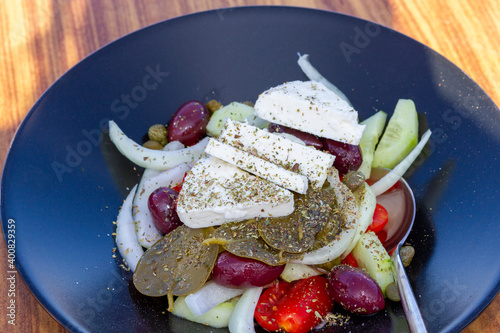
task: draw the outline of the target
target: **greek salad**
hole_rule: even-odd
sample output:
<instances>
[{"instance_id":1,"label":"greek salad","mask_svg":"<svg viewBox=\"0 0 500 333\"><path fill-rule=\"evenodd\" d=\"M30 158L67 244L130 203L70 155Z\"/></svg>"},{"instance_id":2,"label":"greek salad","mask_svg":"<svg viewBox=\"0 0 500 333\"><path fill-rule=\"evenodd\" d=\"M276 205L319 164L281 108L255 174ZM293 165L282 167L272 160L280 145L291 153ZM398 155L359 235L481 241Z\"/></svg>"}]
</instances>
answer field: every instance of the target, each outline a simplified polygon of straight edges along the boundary
<instances>
[{"instance_id":1,"label":"greek salad","mask_svg":"<svg viewBox=\"0 0 500 333\"><path fill-rule=\"evenodd\" d=\"M298 64L309 80L287 82L262 92L254 102L233 102L223 106L217 101L188 101L179 108L168 125L156 124L149 128L147 142L140 144L128 137L113 120L109 122L110 138L120 152L144 170L142 178L125 199L116 219L116 245L128 269L132 270L134 285L140 293L153 297L165 297L167 310L177 316L212 327L228 327L230 332L253 332L258 324L266 330L295 333L306 332L325 325L336 325L345 321L334 312L334 303L356 315L368 315L383 310L387 300L398 301L391 257L383 245L384 229L391 214L377 202L377 195L394 190L400 179L422 150L431 134L429 129L419 140L417 111L412 100L399 100L392 115L379 111L362 122L358 122L358 114L346 96L320 74L309 61L307 55L299 56ZM371 181L372 168L391 169L383 178Z\"/></svg>"}]
</instances>

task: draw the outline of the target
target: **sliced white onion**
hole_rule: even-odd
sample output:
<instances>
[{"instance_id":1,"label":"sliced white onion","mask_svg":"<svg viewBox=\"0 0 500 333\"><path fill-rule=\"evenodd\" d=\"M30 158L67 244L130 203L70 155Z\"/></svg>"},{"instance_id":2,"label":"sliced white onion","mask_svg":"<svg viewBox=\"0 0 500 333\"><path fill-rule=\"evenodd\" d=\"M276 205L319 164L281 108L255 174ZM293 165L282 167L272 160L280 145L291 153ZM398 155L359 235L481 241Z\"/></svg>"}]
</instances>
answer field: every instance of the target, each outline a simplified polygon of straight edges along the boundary
<instances>
[{"instance_id":1,"label":"sliced white onion","mask_svg":"<svg viewBox=\"0 0 500 333\"><path fill-rule=\"evenodd\" d=\"M166 144L162 150L165 151L172 151L179 150L185 148L185 147L181 142L177 141L171 141Z\"/></svg>"},{"instance_id":2,"label":"sliced white onion","mask_svg":"<svg viewBox=\"0 0 500 333\"><path fill-rule=\"evenodd\" d=\"M179 150L172 151L156 150L145 148L126 136L122 130L118 126L112 119L109 123L109 133L111 140L120 152L131 161L139 166L162 171L173 167L181 163L186 163L193 162L198 159L204 152L204 150L208 142L208 137L200 141L195 145Z\"/></svg>"},{"instance_id":3,"label":"sliced white onion","mask_svg":"<svg viewBox=\"0 0 500 333\"><path fill-rule=\"evenodd\" d=\"M234 297L241 295L246 290L244 289L232 288L219 285L212 280L210 280L203 285L199 290L194 293L187 296L185 300L186 304L192 313L196 316L202 315L218 305Z\"/></svg>"},{"instance_id":4,"label":"sliced white onion","mask_svg":"<svg viewBox=\"0 0 500 333\"><path fill-rule=\"evenodd\" d=\"M298 64L301 69L308 78L312 81L319 82L326 86L329 89L335 93L341 98L347 102L351 107L352 105L349 100L342 91L320 74L318 70L314 67L312 65L309 60L309 55L307 54L302 55L298 54L299 55Z\"/></svg>"},{"instance_id":5,"label":"sliced white onion","mask_svg":"<svg viewBox=\"0 0 500 333\"><path fill-rule=\"evenodd\" d=\"M424 148L432 133L429 128L423 135L420 141L414 149L392 170L382 178L372 185L371 186L376 196L380 195L389 189L395 184L396 184L399 180L405 173L410 167Z\"/></svg>"},{"instance_id":6,"label":"sliced white onion","mask_svg":"<svg viewBox=\"0 0 500 333\"><path fill-rule=\"evenodd\" d=\"M341 231L336 239L325 246L319 249L306 253L302 259L294 260L291 262L311 265L316 264L322 264L333 260L340 256L347 248L351 243L354 238L359 220L359 208L349 189L340 181L337 170L333 168L329 170L329 174L327 179L334 190L337 200L345 215L346 219Z\"/></svg>"},{"instance_id":7,"label":"sliced white onion","mask_svg":"<svg viewBox=\"0 0 500 333\"><path fill-rule=\"evenodd\" d=\"M263 287L247 288L236 305L230 318L228 326L230 333L250 333L255 332L254 319L254 314L256 306L263 289Z\"/></svg>"},{"instance_id":8,"label":"sliced white onion","mask_svg":"<svg viewBox=\"0 0 500 333\"><path fill-rule=\"evenodd\" d=\"M150 184L156 183L152 179L161 174L161 171L146 168L143 172L133 204L134 208L133 214L136 227L136 231L150 229L148 235L139 236L137 232L137 237L141 239L141 245L148 248L154 243L149 241L145 241L144 238L153 239L157 239L161 238L161 234L154 224L147 205L147 201L151 193L154 189L146 195L145 185L148 184L151 188ZM178 141L173 141L168 143L164 146L163 151L171 151L183 149L184 145ZM178 181L178 174L171 175L176 177L175 181ZM167 183L172 183L168 178ZM180 181L175 184L176 186ZM168 176L171 173L167 173Z\"/></svg>"},{"instance_id":9,"label":"sliced white onion","mask_svg":"<svg viewBox=\"0 0 500 333\"><path fill-rule=\"evenodd\" d=\"M285 268L280 277L287 282L290 282L322 274L320 271L308 265L296 263L292 263L288 262L285 266Z\"/></svg>"},{"instance_id":10,"label":"sliced white onion","mask_svg":"<svg viewBox=\"0 0 500 333\"><path fill-rule=\"evenodd\" d=\"M372 222L375 209L377 201L374 193L370 186L365 182L354 194L359 203L360 216L358 222L355 235L352 241L342 255L342 258L345 258L352 250L356 245L361 237Z\"/></svg>"},{"instance_id":11,"label":"sliced white onion","mask_svg":"<svg viewBox=\"0 0 500 333\"><path fill-rule=\"evenodd\" d=\"M162 172L157 170L146 168L143 173L143 174L139 183L138 193L140 193L144 187L144 183L155 177L161 173ZM183 149L185 146L181 143L178 141L171 141L164 146L163 151L171 151Z\"/></svg>"},{"instance_id":12,"label":"sliced white onion","mask_svg":"<svg viewBox=\"0 0 500 333\"><path fill-rule=\"evenodd\" d=\"M135 226L132 214L132 202L138 186L136 184L128 195L119 211L116 222L116 242L119 252L130 268L132 272L135 271L138 262L144 252L142 247L138 241L135 230Z\"/></svg>"},{"instance_id":13,"label":"sliced white onion","mask_svg":"<svg viewBox=\"0 0 500 333\"><path fill-rule=\"evenodd\" d=\"M174 303L174 308L172 314L184 319L215 328L228 328L229 319L239 299L239 296L220 304L201 316L195 316L188 307L185 300L186 296L178 296ZM179 327L179 329L173 329L173 326L169 326L170 331L181 332L186 332L185 326Z\"/></svg>"},{"instance_id":14,"label":"sliced white onion","mask_svg":"<svg viewBox=\"0 0 500 333\"><path fill-rule=\"evenodd\" d=\"M188 164L180 164L170 169L162 172L151 178L144 178L144 182L141 182L133 203L134 207L133 214L137 235L139 242L143 247L149 248L163 236L154 224L153 219L149 211L148 204L149 197L153 191L160 187L173 187L181 183L184 176L191 166Z\"/></svg>"}]
</instances>

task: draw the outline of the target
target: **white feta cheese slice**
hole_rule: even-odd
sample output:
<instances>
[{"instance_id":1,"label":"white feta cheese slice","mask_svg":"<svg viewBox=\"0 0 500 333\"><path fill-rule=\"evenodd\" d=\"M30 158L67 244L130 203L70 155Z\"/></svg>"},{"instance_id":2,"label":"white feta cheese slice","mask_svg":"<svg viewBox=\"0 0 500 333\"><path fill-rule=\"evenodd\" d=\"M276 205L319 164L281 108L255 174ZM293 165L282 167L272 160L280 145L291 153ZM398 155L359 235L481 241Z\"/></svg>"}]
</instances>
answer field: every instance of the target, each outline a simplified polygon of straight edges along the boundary
<instances>
[{"instance_id":1,"label":"white feta cheese slice","mask_svg":"<svg viewBox=\"0 0 500 333\"><path fill-rule=\"evenodd\" d=\"M262 159L280 166L290 171L298 173L305 176L310 180L313 187L322 188L327 176L327 171L333 164L335 156L318 150L312 147L303 145L283 137L244 123L237 122L227 119L219 137L219 141L245 151Z\"/></svg>"},{"instance_id":2,"label":"white feta cheese slice","mask_svg":"<svg viewBox=\"0 0 500 333\"><path fill-rule=\"evenodd\" d=\"M255 112L257 116L271 122L283 125L322 137L354 145L358 145L365 126L358 123L358 113L342 98L319 82L309 81L293 81L268 89L260 95L255 104Z\"/></svg>"},{"instance_id":3,"label":"white feta cheese slice","mask_svg":"<svg viewBox=\"0 0 500 333\"><path fill-rule=\"evenodd\" d=\"M226 162L236 166L244 170L281 186L287 189L303 194L307 193L308 181L306 177L297 173L288 170L275 164L255 156L245 151L236 148L230 145L221 142L213 138L211 138L205 150L205 152Z\"/></svg>"},{"instance_id":4,"label":"white feta cheese slice","mask_svg":"<svg viewBox=\"0 0 500 333\"><path fill-rule=\"evenodd\" d=\"M284 216L291 214L294 208L294 198L293 193L267 180L255 176L232 165L214 157L207 157L198 161L186 175L182 189L179 194L177 205L177 212L180 219L187 227L197 228L220 225L224 223L249 219L257 217Z\"/></svg>"}]
</instances>

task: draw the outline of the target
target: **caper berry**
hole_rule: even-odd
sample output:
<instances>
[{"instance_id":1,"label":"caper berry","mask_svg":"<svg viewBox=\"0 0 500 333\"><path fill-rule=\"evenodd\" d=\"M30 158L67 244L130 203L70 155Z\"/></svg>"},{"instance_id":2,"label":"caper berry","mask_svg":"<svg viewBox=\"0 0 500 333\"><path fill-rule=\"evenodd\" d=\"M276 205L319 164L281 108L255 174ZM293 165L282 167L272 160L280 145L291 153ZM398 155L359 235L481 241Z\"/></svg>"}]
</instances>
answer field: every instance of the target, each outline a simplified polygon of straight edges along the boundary
<instances>
[{"instance_id":1,"label":"caper berry","mask_svg":"<svg viewBox=\"0 0 500 333\"><path fill-rule=\"evenodd\" d=\"M254 107L254 103L250 101L243 101L245 102L241 103L249 106Z\"/></svg>"},{"instance_id":2,"label":"caper berry","mask_svg":"<svg viewBox=\"0 0 500 333\"><path fill-rule=\"evenodd\" d=\"M415 249L411 246L407 245L402 247L400 253L401 259L404 267L408 267L410 264L415 254Z\"/></svg>"},{"instance_id":3,"label":"caper berry","mask_svg":"<svg viewBox=\"0 0 500 333\"><path fill-rule=\"evenodd\" d=\"M398 289L395 283L393 282L391 282L391 283L387 285L385 291L386 297L392 301L397 302L401 301Z\"/></svg>"},{"instance_id":4,"label":"caper berry","mask_svg":"<svg viewBox=\"0 0 500 333\"><path fill-rule=\"evenodd\" d=\"M162 150L163 148L163 147L160 143L156 141L148 140L143 145L143 147L150 149L157 150Z\"/></svg>"},{"instance_id":5,"label":"caper berry","mask_svg":"<svg viewBox=\"0 0 500 333\"><path fill-rule=\"evenodd\" d=\"M151 141L155 141L159 143L164 147L167 143L167 130L165 126L160 124L155 124L150 127L148 131L148 136Z\"/></svg>"},{"instance_id":6,"label":"caper berry","mask_svg":"<svg viewBox=\"0 0 500 333\"><path fill-rule=\"evenodd\" d=\"M342 182L353 192L366 181L365 180L364 174L358 171L353 171L351 170L346 173L343 177Z\"/></svg>"},{"instance_id":7,"label":"caper berry","mask_svg":"<svg viewBox=\"0 0 500 333\"><path fill-rule=\"evenodd\" d=\"M214 114L213 113L221 108L222 108L222 104L219 101L215 100L211 100L207 102L205 106L207 106L206 107L210 113L210 114Z\"/></svg>"}]
</instances>

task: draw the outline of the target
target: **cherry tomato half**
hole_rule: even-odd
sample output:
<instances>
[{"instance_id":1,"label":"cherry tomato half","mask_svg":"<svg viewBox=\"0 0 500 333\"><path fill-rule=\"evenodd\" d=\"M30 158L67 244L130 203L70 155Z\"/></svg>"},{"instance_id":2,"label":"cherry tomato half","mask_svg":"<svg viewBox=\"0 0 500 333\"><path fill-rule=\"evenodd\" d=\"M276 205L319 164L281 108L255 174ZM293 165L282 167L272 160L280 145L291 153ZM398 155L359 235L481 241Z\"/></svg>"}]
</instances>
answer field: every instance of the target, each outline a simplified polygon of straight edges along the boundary
<instances>
[{"instance_id":1,"label":"cherry tomato half","mask_svg":"<svg viewBox=\"0 0 500 333\"><path fill-rule=\"evenodd\" d=\"M384 228L388 221L388 213L386 209L381 205L380 204L376 204L375 211L373 216L373 220L371 224L367 229L367 231L372 231L377 234L378 233Z\"/></svg>"},{"instance_id":2,"label":"cherry tomato half","mask_svg":"<svg viewBox=\"0 0 500 333\"><path fill-rule=\"evenodd\" d=\"M349 265L350 266L354 267L358 267L358 264L356 260L352 254L353 253L349 253L343 260L342 258L341 264Z\"/></svg>"},{"instance_id":3,"label":"cherry tomato half","mask_svg":"<svg viewBox=\"0 0 500 333\"><path fill-rule=\"evenodd\" d=\"M280 328L273 318L273 314L275 313L277 306L287 291L291 288L292 284L285 281L279 281L279 283L274 285L263 292L259 299L258 303L256 307L254 316L258 324L263 328L268 331L279 331Z\"/></svg>"},{"instance_id":4,"label":"cherry tomato half","mask_svg":"<svg viewBox=\"0 0 500 333\"><path fill-rule=\"evenodd\" d=\"M334 303L327 290L328 286L327 278L321 276L314 276L300 280L295 284L290 289L283 297L277 306L276 311L273 317L280 328L289 333L305 333L309 331L322 321L322 317L332 310Z\"/></svg>"},{"instance_id":5,"label":"cherry tomato half","mask_svg":"<svg viewBox=\"0 0 500 333\"><path fill-rule=\"evenodd\" d=\"M187 174L188 173L185 173L181 182L177 185L172 188L173 189L179 193L182 188L185 178Z\"/></svg>"}]
</instances>

